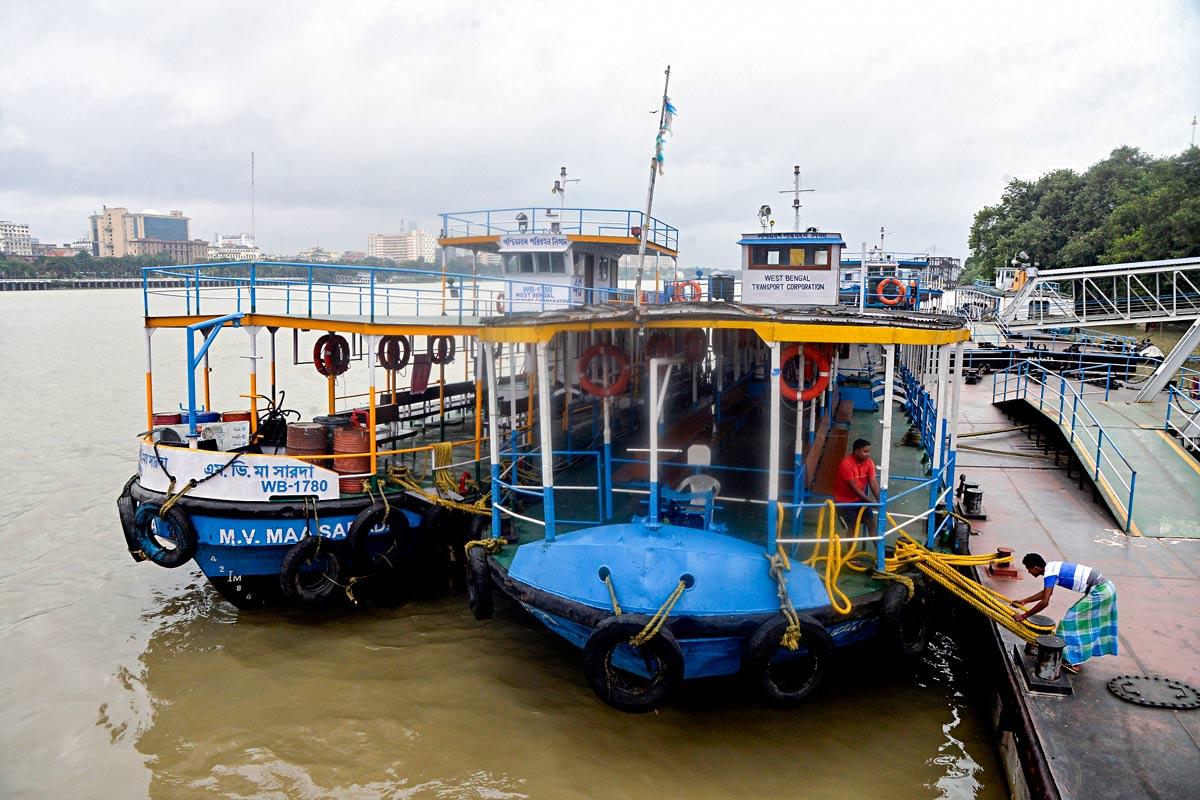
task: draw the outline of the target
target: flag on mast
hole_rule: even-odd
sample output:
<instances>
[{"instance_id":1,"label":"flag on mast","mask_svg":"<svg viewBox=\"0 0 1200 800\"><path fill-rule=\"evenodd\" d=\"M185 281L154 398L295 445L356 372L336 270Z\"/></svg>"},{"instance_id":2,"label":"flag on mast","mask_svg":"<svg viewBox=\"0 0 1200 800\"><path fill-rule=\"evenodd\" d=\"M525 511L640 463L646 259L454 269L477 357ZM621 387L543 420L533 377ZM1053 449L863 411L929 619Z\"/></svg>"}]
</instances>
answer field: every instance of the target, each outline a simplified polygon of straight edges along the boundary
<instances>
[{"instance_id":1,"label":"flag on mast","mask_svg":"<svg viewBox=\"0 0 1200 800\"><path fill-rule=\"evenodd\" d=\"M673 119L677 112L676 108L669 97L664 96L664 100L661 126L656 138L655 160L657 167L658 174L663 174L664 150L666 135L673 134Z\"/></svg>"}]
</instances>

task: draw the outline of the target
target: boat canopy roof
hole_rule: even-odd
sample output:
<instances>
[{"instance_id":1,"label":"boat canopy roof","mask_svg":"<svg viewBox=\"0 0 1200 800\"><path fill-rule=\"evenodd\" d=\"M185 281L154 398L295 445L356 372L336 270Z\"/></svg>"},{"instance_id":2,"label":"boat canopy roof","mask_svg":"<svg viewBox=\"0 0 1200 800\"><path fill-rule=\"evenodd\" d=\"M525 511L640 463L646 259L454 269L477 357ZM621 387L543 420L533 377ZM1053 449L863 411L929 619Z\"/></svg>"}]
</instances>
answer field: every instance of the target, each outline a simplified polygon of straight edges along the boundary
<instances>
[{"instance_id":1,"label":"boat canopy roof","mask_svg":"<svg viewBox=\"0 0 1200 800\"><path fill-rule=\"evenodd\" d=\"M753 330L767 341L794 341L840 343L907 344L932 345L965 341L971 336L966 320L957 316L876 309L859 310L840 306L828 307L820 306L780 309L717 301L638 306L620 304L590 305L554 311L522 313L481 320L480 335L487 342L545 342L559 332L641 328L704 328Z\"/></svg>"},{"instance_id":2,"label":"boat canopy roof","mask_svg":"<svg viewBox=\"0 0 1200 800\"><path fill-rule=\"evenodd\" d=\"M743 234L737 245L835 245L845 247L846 245L840 233L811 230L803 232L779 232Z\"/></svg>"}]
</instances>

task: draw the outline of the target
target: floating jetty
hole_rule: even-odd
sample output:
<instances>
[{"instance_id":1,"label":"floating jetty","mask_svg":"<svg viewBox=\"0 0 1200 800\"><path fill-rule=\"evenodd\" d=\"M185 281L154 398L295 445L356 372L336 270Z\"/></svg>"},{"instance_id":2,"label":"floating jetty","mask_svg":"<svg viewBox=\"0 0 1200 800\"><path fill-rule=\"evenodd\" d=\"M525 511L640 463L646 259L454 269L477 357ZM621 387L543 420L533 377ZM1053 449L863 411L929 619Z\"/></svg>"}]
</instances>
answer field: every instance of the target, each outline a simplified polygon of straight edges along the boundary
<instances>
[{"instance_id":1,"label":"floating jetty","mask_svg":"<svg viewBox=\"0 0 1200 800\"><path fill-rule=\"evenodd\" d=\"M1076 436L1069 434L1070 399L1066 404L1067 425L1058 422L1057 402L1049 415L1037 409L1024 413L1003 389L1004 377L997 374L995 394L987 383L963 388L961 428L964 436L1006 430L974 441L987 441L988 454L960 453L960 471L986 491L986 521L975 522L970 547L981 552L1006 547L1097 567L1116 584L1119 598L1121 655L1091 660L1065 682L1070 695L1030 686L1020 660L1021 641L999 626L988 624L982 669L993 677L994 703L992 714L1008 775L1018 798L1193 797L1200 782L1200 712L1187 707L1187 692L1168 692L1165 699L1178 698L1180 707L1146 707L1117 698L1107 685L1123 676L1150 676L1200 687L1200 542L1194 538L1200 522L1194 499L1200 491L1200 465L1140 412L1129 425L1129 407L1119 405L1097 417L1137 473L1130 533L1126 534L1128 503L1115 476L1108 477L1107 449L1100 459L1106 466L1098 478L1077 417ZM976 574L984 584L1012 597L1036 592L1042 583L1022 572L1020 577L1005 577L982 569ZM1076 596L1056 591L1047 614L1059 619ZM1056 451L1064 466L1027 456ZM1125 420L1126 428L1110 426L1112 419ZM1138 439L1148 443L1145 448L1131 446ZM1023 428L1013 431L1014 418Z\"/></svg>"}]
</instances>

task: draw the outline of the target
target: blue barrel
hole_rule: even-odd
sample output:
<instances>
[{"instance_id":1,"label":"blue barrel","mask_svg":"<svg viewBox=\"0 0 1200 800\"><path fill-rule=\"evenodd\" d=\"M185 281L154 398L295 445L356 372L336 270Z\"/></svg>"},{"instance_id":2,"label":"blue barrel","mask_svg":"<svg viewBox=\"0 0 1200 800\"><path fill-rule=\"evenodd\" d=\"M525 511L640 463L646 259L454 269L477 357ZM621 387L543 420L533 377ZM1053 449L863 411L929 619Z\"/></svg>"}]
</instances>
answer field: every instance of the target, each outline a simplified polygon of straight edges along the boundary
<instances>
[{"instance_id":1,"label":"blue barrel","mask_svg":"<svg viewBox=\"0 0 1200 800\"><path fill-rule=\"evenodd\" d=\"M198 410L196 413L196 424L204 423L219 422L221 416L219 412ZM187 411L183 411L181 417L183 424L189 424L189 416Z\"/></svg>"}]
</instances>

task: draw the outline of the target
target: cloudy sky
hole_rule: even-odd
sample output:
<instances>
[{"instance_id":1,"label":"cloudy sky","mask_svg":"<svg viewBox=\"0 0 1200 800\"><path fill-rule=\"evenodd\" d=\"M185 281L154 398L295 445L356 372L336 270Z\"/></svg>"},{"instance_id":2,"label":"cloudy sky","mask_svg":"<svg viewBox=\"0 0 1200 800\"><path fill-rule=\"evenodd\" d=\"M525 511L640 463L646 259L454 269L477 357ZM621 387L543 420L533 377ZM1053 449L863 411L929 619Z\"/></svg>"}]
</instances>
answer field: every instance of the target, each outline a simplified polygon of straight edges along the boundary
<instances>
[{"instance_id":1,"label":"cloudy sky","mask_svg":"<svg viewBox=\"0 0 1200 800\"><path fill-rule=\"evenodd\" d=\"M28 222L41 241L65 241L84 233L87 215L102 205L185 210L197 238L249 228L248 161L252 149L257 159L257 232L265 250L291 252L307 246L364 250L367 233L395 231L403 218L434 229L441 211L553 203L549 188L561 164L584 182L571 186L567 205L641 208L664 68L672 65L671 96L680 111L655 200L655 214L680 228L683 265L734 263L738 233L754 229L757 207L769 202L787 224L792 164L817 191L805 196L804 223L840 231L855 245L887 226L890 248L963 255L973 211L996 198L1010 176L1033 177L1057 167L1084 168L1123 143L1157 154L1176 154L1189 143L1191 115L1200 113L1200 5L1199 1L976 3L498 2L75 2L0 0L5 35L0 54L0 218Z\"/></svg>"}]
</instances>

